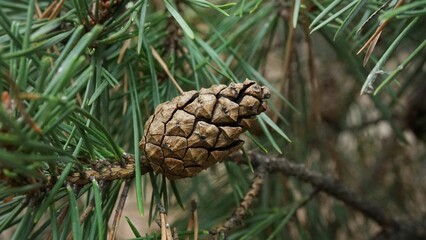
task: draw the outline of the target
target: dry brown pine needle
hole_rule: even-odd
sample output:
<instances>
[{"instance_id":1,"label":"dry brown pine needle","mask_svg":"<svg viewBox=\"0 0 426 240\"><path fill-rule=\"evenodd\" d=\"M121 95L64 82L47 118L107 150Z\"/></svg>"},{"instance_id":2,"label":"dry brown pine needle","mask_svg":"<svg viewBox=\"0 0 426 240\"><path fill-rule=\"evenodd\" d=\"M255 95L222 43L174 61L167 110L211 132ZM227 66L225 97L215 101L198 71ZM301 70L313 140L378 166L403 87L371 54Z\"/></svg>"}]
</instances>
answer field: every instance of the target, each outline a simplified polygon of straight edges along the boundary
<instances>
[{"instance_id":1,"label":"dry brown pine needle","mask_svg":"<svg viewBox=\"0 0 426 240\"><path fill-rule=\"evenodd\" d=\"M198 91L190 91L167 102L160 104L146 122L144 135L139 145L145 154L155 172L164 174L168 179L175 179L193 177L203 170L223 160L225 156L239 149L244 142L239 139L239 135L250 128L257 115L265 111L267 107L265 100L271 95L268 88L259 86L253 81L247 79L242 83L233 83L228 86L224 85L215 85L209 88Z\"/></svg>"}]
</instances>

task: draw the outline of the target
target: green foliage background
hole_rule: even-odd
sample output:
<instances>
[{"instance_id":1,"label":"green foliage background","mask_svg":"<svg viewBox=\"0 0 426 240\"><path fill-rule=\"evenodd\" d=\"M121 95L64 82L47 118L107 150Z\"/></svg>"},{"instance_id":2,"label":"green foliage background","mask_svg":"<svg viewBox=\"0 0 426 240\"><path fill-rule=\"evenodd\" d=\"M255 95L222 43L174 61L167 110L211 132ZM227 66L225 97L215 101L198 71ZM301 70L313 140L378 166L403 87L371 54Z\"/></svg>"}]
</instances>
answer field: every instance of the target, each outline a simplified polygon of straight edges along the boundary
<instances>
[{"instance_id":1,"label":"green foliage background","mask_svg":"<svg viewBox=\"0 0 426 240\"><path fill-rule=\"evenodd\" d=\"M398 1L335 0L331 1L237 0L233 2L200 0L112 1L105 17L96 8L105 1L78 0L64 1L57 14L49 19L40 15L53 2L46 0L0 0L0 90L3 94L0 115L0 234L14 239L44 239L48 234L53 239L64 239L71 235L75 239L104 239L107 235L107 224L113 215L124 179L100 184L95 180L81 188L66 184L66 177L71 173L91 168L99 161L119 162L124 151L140 157L138 143L143 132L143 124L158 104L179 95L179 91L162 66L162 61L184 91L251 79L269 87L273 93L269 113L259 116L259 126L246 136L245 150L259 148L269 154L279 154L315 169L338 177L375 202L399 216L416 216L418 204L425 200L426 190L424 184L425 150L419 133L407 121L407 109L411 109L413 89L424 89L426 32L425 28L426 0L404 1L400 7L394 8ZM377 231L377 226L340 203L320 194L310 198L314 188L276 173L267 176L259 199L243 226L231 235L231 239L258 239L267 236L271 239L364 239ZM154 219L156 203L161 203L172 213L183 216L170 223L184 234L189 209L182 210L179 205L187 206L193 197L198 203L201 234L205 234L229 216L247 190L253 175L250 168L227 162L194 178L171 183L160 176L142 175L138 165L133 183L136 189L137 210ZM364 67L362 57L356 53L382 23L388 21L372 54ZM135 234L150 239L154 233L141 231L142 226L135 226ZM95 209L81 224L79 218L92 203ZM44 186L51 179L56 179L54 186Z\"/></svg>"}]
</instances>

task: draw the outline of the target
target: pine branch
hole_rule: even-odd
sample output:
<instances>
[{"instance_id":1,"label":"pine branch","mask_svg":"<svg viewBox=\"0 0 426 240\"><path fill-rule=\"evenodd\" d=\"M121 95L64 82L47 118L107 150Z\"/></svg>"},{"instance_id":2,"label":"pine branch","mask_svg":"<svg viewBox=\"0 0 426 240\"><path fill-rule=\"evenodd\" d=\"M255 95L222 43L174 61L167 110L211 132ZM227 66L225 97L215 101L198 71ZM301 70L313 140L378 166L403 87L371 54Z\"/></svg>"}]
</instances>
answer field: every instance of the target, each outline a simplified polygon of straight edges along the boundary
<instances>
[{"instance_id":1,"label":"pine branch","mask_svg":"<svg viewBox=\"0 0 426 240\"><path fill-rule=\"evenodd\" d=\"M253 202L258 195L262 187L264 182L265 170L262 165L258 168L257 168L255 176L249 189L240 203L240 205L234 212L230 218L219 227L217 229L210 232L210 238L215 240L220 239L222 235L227 236L231 230L241 225L243 219L246 214L248 209L252 206Z\"/></svg>"},{"instance_id":2,"label":"pine branch","mask_svg":"<svg viewBox=\"0 0 426 240\"><path fill-rule=\"evenodd\" d=\"M112 226L112 233L110 234L108 239L111 240L112 240L116 239L116 235L118 228L118 224L122 214L127 196L130 189L130 185L131 183L130 179L127 179L123 188L118 205L116 210L116 214L115 214Z\"/></svg>"},{"instance_id":3,"label":"pine branch","mask_svg":"<svg viewBox=\"0 0 426 240\"><path fill-rule=\"evenodd\" d=\"M115 163L111 163L107 162L106 165L99 167L98 169L92 168L82 172L77 172L71 173L67 179L67 182L72 185L85 185L89 183L94 179L98 181L111 181L121 179L128 179L133 177L135 173L135 163L133 155L129 155L125 160L125 165L121 167L121 164ZM141 173L145 174L152 171L152 169L149 164L145 157L141 157L140 161L141 165ZM46 187L53 186L55 182L52 178L48 178L47 182Z\"/></svg>"},{"instance_id":4,"label":"pine branch","mask_svg":"<svg viewBox=\"0 0 426 240\"><path fill-rule=\"evenodd\" d=\"M328 194L342 201L346 204L359 211L369 218L373 220L383 227L388 227L395 228L400 224L391 217L386 214L382 209L363 198L353 190L334 177L310 170L303 164L296 164L284 158L271 157L271 156L254 152L251 152L249 155L253 165L257 167L264 167L269 172L279 172L286 175L295 177L298 179L311 184L315 188ZM241 161L245 162L247 161L243 160Z\"/></svg>"}]
</instances>

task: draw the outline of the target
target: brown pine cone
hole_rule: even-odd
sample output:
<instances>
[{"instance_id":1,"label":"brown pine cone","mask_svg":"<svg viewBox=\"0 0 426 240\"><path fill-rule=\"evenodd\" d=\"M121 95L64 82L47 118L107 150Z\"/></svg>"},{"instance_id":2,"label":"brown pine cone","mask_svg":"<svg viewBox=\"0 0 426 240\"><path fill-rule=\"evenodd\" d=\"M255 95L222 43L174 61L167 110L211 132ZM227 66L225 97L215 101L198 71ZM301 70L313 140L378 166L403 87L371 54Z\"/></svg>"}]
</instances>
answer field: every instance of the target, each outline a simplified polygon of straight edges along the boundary
<instances>
[{"instance_id":1,"label":"brown pine cone","mask_svg":"<svg viewBox=\"0 0 426 240\"><path fill-rule=\"evenodd\" d=\"M244 142L239 139L239 135L250 127L256 116L267 109L264 100L270 97L269 89L258 85L253 81L247 79L242 83L223 85L215 85L207 89L186 92L182 95L174 98L170 101L161 104L155 109L155 113L148 119L145 125L145 131L139 146L144 151L146 156L155 172L164 174L169 179L192 177L216 163L221 161L229 154L239 149Z\"/></svg>"}]
</instances>

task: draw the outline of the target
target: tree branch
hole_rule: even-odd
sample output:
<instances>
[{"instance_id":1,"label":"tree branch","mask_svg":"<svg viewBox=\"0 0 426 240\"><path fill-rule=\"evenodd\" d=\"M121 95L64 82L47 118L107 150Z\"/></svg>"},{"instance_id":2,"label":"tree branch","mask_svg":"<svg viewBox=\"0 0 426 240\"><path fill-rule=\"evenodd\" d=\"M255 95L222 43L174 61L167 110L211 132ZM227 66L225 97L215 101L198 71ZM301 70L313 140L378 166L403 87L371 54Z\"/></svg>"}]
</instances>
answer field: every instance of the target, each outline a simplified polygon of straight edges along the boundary
<instances>
[{"instance_id":1,"label":"tree branch","mask_svg":"<svg viewBox=\"0 0 426 240\"><path fill-rule=\"evenodd\" d=\"M382 209L363 198L352 189L343 184L337 179L331 176L322 174L309 169L303 164L294 163L284 158L274 157L260 153L250 152L249 155L251 162L254 167L262 166L269 172L279 172L289 176L293 176L302 181L309 183L315 188L342 201L349 206L360 212L368 218L373 220L383 227L388 227L395 228L400 225L398 222L386 214ZM240 163L246 163L247 161L243 157L241 153L237 153L233 155L234 160Z\"/></svg>"},{"instance_id":2,"label":"tree branch","mask_svg":"<svg viewBox=\"0 0 426 240\"><path fill-rule=\"evenodd\" d=\"M81 173L77 172L71 173L67 179L67 182L72 185L84 185L90 183L92 178L98 181L102 180L105 181L110 181L118 179L125 179L132 178L135 173L135 168L136 164L133 155L128 154L124 160L126 164L118 163L111 163L109 162L104 166L97 170L91 169L86 170ZM141 173L142 175L147 173L153 171L149 163L145 157L141 157L140 159ZM53 186L55 182L52 178L48 178L47 186Z\"/></svg>"}]
</instances>

